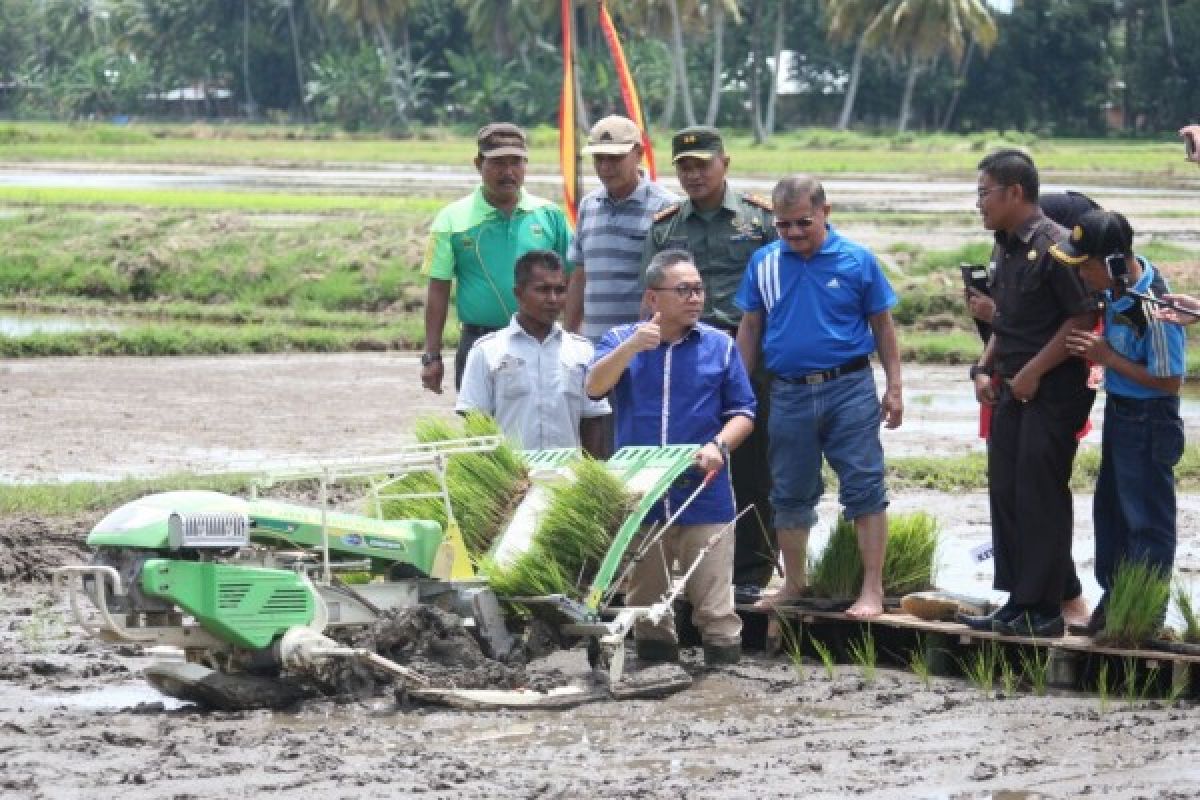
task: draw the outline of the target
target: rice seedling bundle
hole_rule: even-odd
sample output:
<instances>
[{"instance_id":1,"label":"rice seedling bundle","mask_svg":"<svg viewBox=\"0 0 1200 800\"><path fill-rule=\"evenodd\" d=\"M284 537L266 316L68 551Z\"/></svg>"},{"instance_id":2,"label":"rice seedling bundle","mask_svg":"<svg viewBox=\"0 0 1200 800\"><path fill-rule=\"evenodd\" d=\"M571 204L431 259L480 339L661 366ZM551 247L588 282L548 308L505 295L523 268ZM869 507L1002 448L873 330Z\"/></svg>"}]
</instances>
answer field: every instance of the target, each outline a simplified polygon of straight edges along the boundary
<instances>
[{"instance_id":1,"label":"rice seedling bundle","mask_svg":"<svg viewBox=\"0 0 1200 800\"><path fill-rule=\"evenodd\" d=\"M935 560L938 539L936 519L924 512L890 515L887 547L883 569L884 593L893 596L934 588ZM854 523L839 516L826 548L811 561L809 570L810 582L816 596L836 598L855 597L861 589L863 570Z\"/></svg>"},{"instance_id":2,"label":"rice seedling bundle","mask_svg":"<svg viewBox=\"0 0 1200 800\"><path fill-rule=\"evenodd\" d=\"M1190 585L1179 583L1173 590L1174 598L1184 623L1184 629L1182 633L1182 638L1185 643L1194 644L1200 644L1200 622L1192 598Z\"/></svg>"},{"instance_id":3,"label":"rice seedling bundle","mask_svg":"<svg viewBox=\"0 0 1200 800\"><path fill-rule=\"evenodd\" d=\"M1161 629L1170 596L1170 580L1160 569L1141 562L1123 562L1115 573L1106 611L1106 625L1096 640L1113 646L1126 647L1136 647L1149 640L1157 637Z\"/></svg>"},{"instance_id":4,"label":"rice seedling bundle","mask_svg":"<svg viewBox=\"0 0 1200 800\"><path fill-rule=\"evenodd\" d=\"M523 459L506 441L495 450L484 453L468 453L449 457L446 471L446 482L452 508L470 555L478 560L485 554L528 489L528 469ZM416 421L414 428L418 441L425 443L501 433L495 421L483 414L468 414L459 425L439 418L427 418ZM441 497L397 498L384 503L383 514L384 519L430 519L444 526L448 523ZM418 472L406 477L388 491L395 494L440 492L439 480L432 473Z\"/></svg>"},{"instance_id":5,"label":"rice seedling bundle","mask_svg":"<svg viewBox=\"0 0 1200 800\"><path fill-rule=\"evenodd\" d=\"M490 587L503 596L528 596L562 594L577 597L585 590L618 531L634 504L634 500L621 483L603 464L585 457L571 464L572 479L551 487L549 503L532 538L531 547L510 565L502 566L492 561L485 563L483 570L488 576Z\"/></svg>"}]
</instances>

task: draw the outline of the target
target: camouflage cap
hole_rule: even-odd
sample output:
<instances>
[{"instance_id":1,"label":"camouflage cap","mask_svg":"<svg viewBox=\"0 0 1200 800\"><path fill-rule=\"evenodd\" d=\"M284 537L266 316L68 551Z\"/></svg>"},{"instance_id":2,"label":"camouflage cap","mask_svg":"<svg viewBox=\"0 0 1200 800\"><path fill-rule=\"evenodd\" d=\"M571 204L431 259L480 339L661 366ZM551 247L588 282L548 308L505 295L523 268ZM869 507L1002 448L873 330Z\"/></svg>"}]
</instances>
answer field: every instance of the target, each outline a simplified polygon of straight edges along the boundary
<instances>
[{"instance_id":1,"label":"camouflage cap","mask_svg":"<svg viewBox=\"0 0 1200 800\"><path fill-rule=\"evenodd\" d=\"M672 137L672 159L673 163L684 157L693 157L709 160L724 153L723 139L718 129L708 126L692 126L681 130Z\"/></svg>"}]
</instances>

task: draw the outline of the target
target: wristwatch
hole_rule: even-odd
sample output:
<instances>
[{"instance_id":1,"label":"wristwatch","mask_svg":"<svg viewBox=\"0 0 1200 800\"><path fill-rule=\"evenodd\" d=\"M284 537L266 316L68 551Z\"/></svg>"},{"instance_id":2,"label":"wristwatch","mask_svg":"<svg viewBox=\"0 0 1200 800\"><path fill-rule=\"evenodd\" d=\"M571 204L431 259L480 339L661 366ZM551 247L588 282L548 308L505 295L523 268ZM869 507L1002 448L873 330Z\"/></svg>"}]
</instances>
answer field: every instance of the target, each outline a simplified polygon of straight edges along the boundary
<instances>
[{"instance_id":1,"label":"wristwatch","mask_svg":"<svg viewBox=\"0 0 1200 800\"><path fill-rule=\"evenodd\" d=\"M992 369L989 367L985 367L978 364L971 364L969 371L969 376L972 381L978 376L983 375L990 377L992 374Z\"/></svg>"},{"instance_id":2,"label":"wristwatch","mask_svg":"<svg viewBox=\"0 0 1200 800\"><path fill-rule=\"evenodd\" d=\"M716 446L722 458L723 463L728 465L729 459L729 447L725 442L715 436L710 442L712 444Z\"/></svg>"},{"instance_id":3,"label":"wristwatch","mask_svg":"<svg viewBox=\"0 0 1200 800\"><path fill-rule=\"evenodd\" d=\"M426 352L421 355L420 362L422 367L427 367L434 363L441 363L442 358L440 353L434 353Z\"/></svg>"}]
</instances>

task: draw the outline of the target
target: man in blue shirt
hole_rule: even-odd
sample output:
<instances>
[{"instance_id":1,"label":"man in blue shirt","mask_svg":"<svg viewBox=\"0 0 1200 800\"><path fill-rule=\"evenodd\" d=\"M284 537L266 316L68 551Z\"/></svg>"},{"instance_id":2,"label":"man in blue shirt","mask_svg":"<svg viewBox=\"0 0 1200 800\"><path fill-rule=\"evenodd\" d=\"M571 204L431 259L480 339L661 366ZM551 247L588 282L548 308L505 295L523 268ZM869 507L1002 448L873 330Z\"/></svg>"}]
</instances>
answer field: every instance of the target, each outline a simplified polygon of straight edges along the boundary
<instances>
[{"instance_id":1,"label":"man in blue shirt","mask_svg":"<svg viewBox=\"0 0 1200 800\"><path fill-rule=\"evenodd\" d=\"M650 321L614 327L601 339L587 383L587 393L595 399L611 393L618 448L628 445L698 444L694 468L683 476L645 520L649 525L680 515L632 571L626 601L631 606L647 606L661 599L670 586L670 563L677 561L681 572L687 572L705 547L711 547L685 585L685 593L694 610L692 620L703 637L705 663L712 665L736 663L740 658L741 622L734 609L732 580L735 537L730 524L736 515L728 464L729 454L751 433L757 403L734 341L727 333L698 321L704 307L705 286L689 252L669 249L654 256L645 272L645 303L652 315ZM672 619L656 624L641 620L634 631L639 659L649 662L678 660L678 643ZM683 507L709 473L714 475L688 506Z\"/></svg>"},{"instance_id":2,"label":"man in blue shirt","mask_svg":"<svg viewBox=\"0 0 1200 800\"><path fill-rule=\"evenodd\" d=\"M1078 267L1080 277L1089 290L1103 293L1105 323L1103 335L1083 330L1071 331L1066 340L1067 351L1105 366L1106 405L1104 415L1101 464L1093 504L1096 545L1095 574L1105 593L1092 616L1087 631L1093 635L1103 630L1108 597L1116 571L1123 562L1147 564L1167 579L1172 571L1177 539L1174 469L1184 450L1184 429L1179 413L1179 390L1185 370L1186 337L1181 327L1151 313L1153 304L1144 297L1160 297L1167 292L1166 283L1151 263L1133 254L1133 231L1123 214L1096 210L1082 217L1066 243L1050 247L1050 254L1060 263Z\"/></svg>"},{"instance_id":3,"label":"man in blue shirt","mask_svg":"<svg viewBox=\"0 0 1200 800\"><path fill-rule=\"evenodd\" d=\"M830 209L822 185L810 176L798 175L780 180L772 195L779 240L758 250L751 259L735 301L744 312L737 339L745 365L753 371L761 350L767 369L774 377L768 435L773 487L771 495L786 584L767 604L786 605L805 589L808 534L817 519L816 508L824 489L821 473L823 456L839 476L839 498L847 517L855 522L865 575L859 596L846 613L866 620L883 613L882 569L887 533L883 451L879 435L881 420L889 429L901 425L903 411L900 360L890 308L898 301L872 252L840 236L827 222ZM882 405L876 391L869 355L877 350L887 378Z\"/></svg>"}]
</instances>

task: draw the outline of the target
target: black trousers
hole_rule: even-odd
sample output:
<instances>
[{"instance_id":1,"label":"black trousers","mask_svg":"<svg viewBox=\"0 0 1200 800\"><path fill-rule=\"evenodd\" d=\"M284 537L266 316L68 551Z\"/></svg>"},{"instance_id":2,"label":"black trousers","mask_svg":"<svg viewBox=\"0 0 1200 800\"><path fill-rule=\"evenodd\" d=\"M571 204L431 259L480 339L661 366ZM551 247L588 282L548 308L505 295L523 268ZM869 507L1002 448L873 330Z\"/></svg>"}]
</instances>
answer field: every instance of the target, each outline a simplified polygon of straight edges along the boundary
<instances>
[{"instance_id":1,"label":"black trousers","mask_svg":"<svg viewBox=\"0 0 1200 800\"><path fill-rule=\"evenodd\" d=\"M468 353L476 341L486 335L501 329L474 325L462 324L459 341L455 355L455 390L460 389Z\"/></svg>"},{"instance_id":2,"label":"black trousers","mask_svg":"<svg viewBox=\"0 0 1200 800\"><path fill-rule=\"evenodd\" d=\"M1073 519L1072 497L1069 482L1077 444L1076 434L1088 417L1096 393L1086 387L1087 366L1074 357L1045 375L1035 396L1025 404L1016 400L1006 384L1002 384L999 399L993 413L988 451L989 498L991 511L995 568L994 588L1010 592L1009 602L1026 607L1058 608L1062 601L1079 595L1081 590L1071 554Z\"/></svg>"},{"instance_id":3,"label":"black trousers","mask_svg":"<svg viewBox=\"0 0 1200 800\"><path fill-rule=\"evenodd\" d=\"M739 511L752 504L754 508L739 519L737 524L733 574L733 585L766 587L775 569L776 538L770 501L771 475L768 453L767 423L769 415L770 376L761 365L751 377L757 401L757 409L753 432L731 455L731 475L736 504Z\"/></svg>"}]
</instances>

